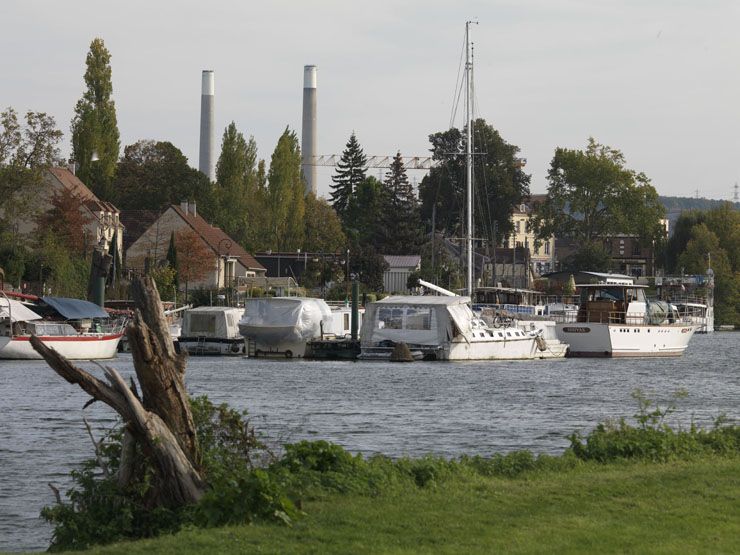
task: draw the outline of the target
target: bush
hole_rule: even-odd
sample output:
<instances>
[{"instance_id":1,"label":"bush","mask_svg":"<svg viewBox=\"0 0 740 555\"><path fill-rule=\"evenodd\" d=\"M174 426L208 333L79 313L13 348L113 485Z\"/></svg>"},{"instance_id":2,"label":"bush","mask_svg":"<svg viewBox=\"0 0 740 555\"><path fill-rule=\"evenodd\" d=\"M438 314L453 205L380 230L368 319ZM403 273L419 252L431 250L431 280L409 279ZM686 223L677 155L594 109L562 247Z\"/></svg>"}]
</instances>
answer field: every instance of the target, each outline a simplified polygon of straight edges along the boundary
<instances>
[{"instance_id":1,"label":"bush","mask_svg":"<svg viewBox=\"0 0 740 555\"><path fill-rule=\"evenodd\" d=\"M720 417L716 420L713 428L709 430L700 429L692 423L688 430L675 430L666 423L666 417L675 412L677 400L683 398L688 394L684 391L678 391L674 393L666 407L662 408L646 397L642 391L636 389L631 396L638 402L638 412L634 417L638 425L633 427L622 418L617 421L607 421L599 424L584 438L577 432L570 435L570 448L573 454L580 459L607 462L619 459L633 459L663 462L674 459L695 457L709 454L728 455L737 455L740 450L740 427L726 423L725 417Z\"/></svg>"}]
</instances>

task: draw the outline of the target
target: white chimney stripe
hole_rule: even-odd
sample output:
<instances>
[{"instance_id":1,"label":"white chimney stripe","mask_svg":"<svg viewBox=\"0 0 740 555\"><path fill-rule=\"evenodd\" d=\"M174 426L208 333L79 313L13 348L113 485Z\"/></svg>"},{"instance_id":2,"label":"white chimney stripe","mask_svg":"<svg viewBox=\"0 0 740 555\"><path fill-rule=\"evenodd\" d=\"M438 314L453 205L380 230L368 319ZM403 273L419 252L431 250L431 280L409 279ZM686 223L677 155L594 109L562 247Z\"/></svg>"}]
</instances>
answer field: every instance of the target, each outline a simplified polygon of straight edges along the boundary
<instances>
[{"instance_id":1,"label":"white chimney stripe","mask_svg":"<svg viewBox=\"0 0 740 555\"><path fill-rule=\"evenodd\" d=\"M317 66L313 65L305 65L304 68L304 88L317 88Z\"/></svg>"},{"instance_id":2,"label":"white chimney stripe","mask_svg":"<svg viewBox=\"0 0 740 555\"><path fill-rule=\"evenodd\" d=\"M214 70L203 70L202 75L202 95L215 95L215 87Z\"/></svg>"}]
</instances>

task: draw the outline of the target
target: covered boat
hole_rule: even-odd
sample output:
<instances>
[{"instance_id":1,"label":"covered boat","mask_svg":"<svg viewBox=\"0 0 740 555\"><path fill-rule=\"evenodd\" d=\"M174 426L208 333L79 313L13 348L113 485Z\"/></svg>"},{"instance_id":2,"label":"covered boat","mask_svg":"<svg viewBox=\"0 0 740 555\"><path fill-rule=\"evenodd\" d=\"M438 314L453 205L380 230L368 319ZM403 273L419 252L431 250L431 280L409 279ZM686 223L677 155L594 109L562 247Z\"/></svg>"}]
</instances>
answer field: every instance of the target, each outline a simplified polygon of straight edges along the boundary
<instances>
[{"instance_id":1,"label":"covered boat","mask_svg":"<svg viewBox=\"0 0 740 555\"><path fill-rule=\"evenodd\" d=\"M388 359L397 343L406 343L412 353L428 360L493 360L542 358L547 355L538 340L538 334L511 326L491 327L473 313L470 304L470 298L465 296L392 296L367 306L361 333L361 359Z\"/></svg>"},{"instance_id":2,"label":"covered boat","mask_svg":"<svg viewBox=\"0 0 740 555\"><path fill-rule=\"evenodd\" d=\"M116 355L118 345L123 334L124 321L111 321L108 313L97 305L85 300L57 297L44 297L30 306L24 303L5 297L0 299L0 359L40 359L41 357L30 344L30 335L36 335L48 346L71 360L88 359L109 359Z\"/></svg>"},{"instance_id":3,"label":"covered boat","mask_svg":"<svg viewBox=\"0 0 740 555\"><path fill-rule=\"evenodd\" d=\"M267 297L247 299L244 314L239 324L239 329L242 335L254 343L255 355L280 355L288 358L305 356L307 342L319 338L343 335L344 318L335 318L331 309L323 299L299 297Z\"/></svg>"},{"instance_id":4,"label":"covered boat","mask_svg":"<svg viewBox=\"0 0 740 555\"><path fill-rule=\"evenodd\" d=\"M182 326L178 342L181 350L193 355L246 355L245 341L239 331L238 324L242 309L231 307L214 307L204 306L185 311L182 322Z\"/></svg>"}]
</instances>

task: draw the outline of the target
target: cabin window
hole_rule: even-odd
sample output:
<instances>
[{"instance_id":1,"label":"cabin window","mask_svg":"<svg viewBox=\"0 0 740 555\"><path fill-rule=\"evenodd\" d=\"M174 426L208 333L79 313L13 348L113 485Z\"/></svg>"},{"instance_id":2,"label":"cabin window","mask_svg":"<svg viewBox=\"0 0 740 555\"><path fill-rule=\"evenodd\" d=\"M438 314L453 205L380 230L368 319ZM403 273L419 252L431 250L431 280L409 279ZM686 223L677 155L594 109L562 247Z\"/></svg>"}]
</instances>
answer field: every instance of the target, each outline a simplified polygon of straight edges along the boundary
<instances>
[{"instance_id":1,"label":"cabin window","mask_svg":"<svg viewBox=\"0 0 740 555\"><path fill-rule=\"evenodd\" d=\"M215 333L216 329L216 317L212 314L200 314L191 312L189 315L189 329L190 333Z\"/></svg>"},{"instance_id":2,"label":"cabin window","mask_svg":"<svg viewBox=\"0 0 740 555\"><path fill-rule=\"evenodd\" d=\"M343 316L344 325L343 323L344 330L346 330L350 328L350 315L346 313Z\"/></svg>"},{"instance_id":3,"label":"cabin window","mask_svg":"<svg viewBox=\"0 0 740 555\"><path fill-rule=\"evenodd\" d=\"M406 329L415 330L431 330L431 321L432 309L429 309L408 307L406 310Z\"/></svg>"},{"instance_id":4,"label":"cabin window","mask_svg":"<svg viewBox=\"0 0 740 555\"><path fill-rule=\"evenodd\" d=\"M381 308L378 312L378 327L388 329L403 329L403 308Z\"/></svg>"}]
</instances>

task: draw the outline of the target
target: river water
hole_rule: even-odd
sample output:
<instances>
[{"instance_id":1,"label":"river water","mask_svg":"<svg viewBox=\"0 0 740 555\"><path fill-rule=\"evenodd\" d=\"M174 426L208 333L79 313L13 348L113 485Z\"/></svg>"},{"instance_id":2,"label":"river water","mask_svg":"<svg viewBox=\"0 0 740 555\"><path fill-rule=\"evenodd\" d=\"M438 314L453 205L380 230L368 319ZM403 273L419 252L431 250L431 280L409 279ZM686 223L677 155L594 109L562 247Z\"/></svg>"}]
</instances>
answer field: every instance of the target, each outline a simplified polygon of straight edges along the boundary
<instances>
[{"instance_id":1,"label":"river water","mask_svg":"<svg viewBox=\"0 0 740 555\"><path fill-rule=\"evenodd\" d=\"M326 439L363 454L382 453L392 456L434 454L452 457L465 453L487 455L519 449L558 454L567 446L566 436L577 429L586 432L604 418L634 415L636 405L629 395L636 387L663 399L679 387L689 391L689 397L681 401L674 423L697 422L708 426L721 412L736 420L740 415L740 333L720 333L694 337L685 356L674 359L577 359L526 362L412 363L294 361L232 358L190 358L185 380L192 395L206 394L213 401L249 411L254 425L273 446L305 439ZM70 485L69 472L93 454L81 417L86 416L98 435L117 422L111 409L98 403L82 411L89 397L76 386L69 385L41 362L1 361L0 370L0 551L44 550L48 545L52 529L39 518L40 509L54 500L47 483L52 482L63 491ZM126 377L134 372L129 354L110 363ZM103 372L94 364L84 362L83 367L100 376Z\"/></svg>"}]
</instances>

